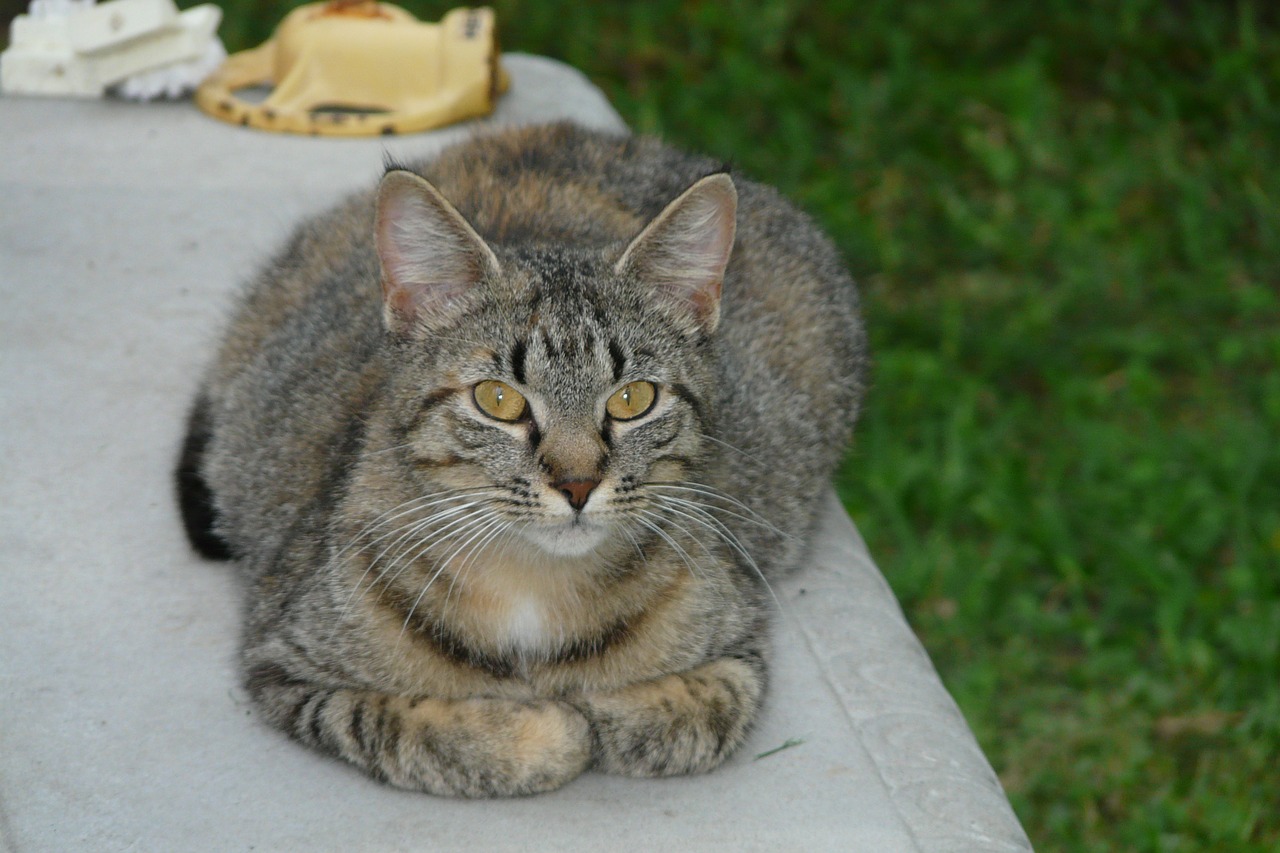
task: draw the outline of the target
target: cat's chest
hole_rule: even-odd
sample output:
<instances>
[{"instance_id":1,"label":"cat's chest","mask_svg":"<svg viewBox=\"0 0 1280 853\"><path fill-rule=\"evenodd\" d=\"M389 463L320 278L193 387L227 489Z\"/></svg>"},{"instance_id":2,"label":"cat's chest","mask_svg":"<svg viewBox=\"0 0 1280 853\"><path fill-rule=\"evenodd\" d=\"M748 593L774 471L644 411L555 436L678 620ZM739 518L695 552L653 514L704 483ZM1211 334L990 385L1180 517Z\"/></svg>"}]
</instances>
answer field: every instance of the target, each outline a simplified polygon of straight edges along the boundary
<instances>
[{"instance_id":1,"label":"cat's chest","mask_svg":"<svg viewBox=\"0 0 1280 853\"><path fill-rule=\"evenodd\" d=\"M519 593L505 597L507 600L492 608L481 618L484 624L482 629L495 647L509 650L523 656L546 654L552 644L553 638L551 630L552 610L551 604L540 596Z\"/></svg>"},{"instance_id":2,"label":"cat's chest","mask_svg":"<svg viewBox=\"0 0 1280 853\"><path fill-rule=\"evenodd\" d=\"M490 655L519 658L527 662L560 660L585 644L602 653L606 649L600 638L615 633L636 614L645 610L652 592L638 576L619 582L607 582L608 570L598 559L529 557L506 552L480 564L478 560L460 580L451 607L447 601L439 612L449 623L444 626L450 634L466 638L467 644Z\"/></svg>"},{"instance_id":3,"label":"cat's chest","mask_svg":"<svg viewBox=\"0 0 1280 853\"><path fill-rule=\"evenodd\" d=\"M687 573L674 573L669 577L647 573L602 575L600 566L575 565L573 560L485 562L471 560L465 573L422 591L406 590L398 599L417 598L415 619L406 620L389 595L377 596L383 629L374 648L385 654L386 666L407 692L456 697L474 694L479 689L520 697L527 690L560 692L587 689L608 689L682 665L697 657L699 644L689 640L698 623L697 586ZM405 623L420 640L417 654L404 654Z\"/></svg>"},{"instance_id":4,"label":"cat's chest","mask_svg":"<svg viewBox=\"0 0 1280 853\"><path fill-rule=\"evenodd\" d=\"M455 608L443 607L440 615L453 623L449 627L467 636L472 644L491 653L511 654L522 657L548 657L582 630L589 630L591 607L583 607L582 593L564 566L531 565L519 560L496 560L482 567L474 567L456 595Z\"/></svg>"}]
</instances>

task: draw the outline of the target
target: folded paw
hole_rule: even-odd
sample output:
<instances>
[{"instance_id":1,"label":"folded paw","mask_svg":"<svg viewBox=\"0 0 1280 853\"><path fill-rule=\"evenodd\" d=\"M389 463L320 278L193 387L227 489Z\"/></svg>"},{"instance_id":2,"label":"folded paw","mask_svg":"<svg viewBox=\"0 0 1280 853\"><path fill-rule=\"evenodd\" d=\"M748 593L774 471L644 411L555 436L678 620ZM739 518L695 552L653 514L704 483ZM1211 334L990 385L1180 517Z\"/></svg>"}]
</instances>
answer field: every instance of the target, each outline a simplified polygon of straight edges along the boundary
<instances>
[{"instance_id":1,"label":"folded paw","mask_svg":"<svg viewBox=\"0 0 1280 853\"><path fill-rule=\"evenodd\" d=\"M397 786L446 796L487 797L533 794L558 788L582 773L591 760L591 735L586 718L569 704L552 700L519 701L491 698L453 700L396 696L372 691L322 687L284 678L263 678L251 683L251 691L270 720L303 742L355 764L375 778Z\"/></svg>"},{"instance_id":2,"label":"folded paw","mask_svg":"<svg viewBox=\"0 0 1280 853\"><path fill-rule=\"evenodd\" d=\"M590 722L595 766L605 772L636 776L667 776L709 771L719 765L743 743L757 712L765 683L762 670L738 659L721 659L692 670L633 685L607 693L584 694L573 701Z\"/></svg>"},{"instance_id":3,"label":"folded paw","mask_svg":"<svg viewBox=\"0 0 1280 853\"><path fill-rule=\"evenodd\" d=\"M583 772L590 762L590 733L586 719L568 704L552 701L521 702L498 699L481 698L464 700L420 702L408 712L407 720L416 732L402 749L396 775L388 774L388 781L406 787L423 789L432 793L469 797L517 796L549 791L562 786Z\"/></svg>"}]
</instances>

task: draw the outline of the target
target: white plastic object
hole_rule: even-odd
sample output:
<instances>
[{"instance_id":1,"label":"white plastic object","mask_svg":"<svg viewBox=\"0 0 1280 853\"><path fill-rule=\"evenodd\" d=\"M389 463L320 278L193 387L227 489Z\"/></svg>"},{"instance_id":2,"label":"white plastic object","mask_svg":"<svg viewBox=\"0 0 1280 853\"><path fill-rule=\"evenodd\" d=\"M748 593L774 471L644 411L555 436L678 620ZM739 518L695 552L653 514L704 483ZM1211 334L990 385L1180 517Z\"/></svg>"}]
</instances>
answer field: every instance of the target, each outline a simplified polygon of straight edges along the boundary
<instances>
[{"instance_id":1,"label":"white plastic object","mask_svg":"<svg viewBox=\"0 0 1280 853\"><path fill-rule=\"evenodd\" d=\"M100 97L107 88L134 77L169 68L180 69L177 80L192 76L191 69L207 66L210 54L223 55L216 33L222 15L220 8L208 3L179 13L172 0L113 0L97 5L69 0L34 2L30 5L28 14L13 19L9 48L0 55L0 89L9 94ZM176 95L173 86L151 84L142 91ZM206 72L202 72L182 88L194 88ZM153 96L135 93L136 98Z\"/></svg>"}]
</instances>

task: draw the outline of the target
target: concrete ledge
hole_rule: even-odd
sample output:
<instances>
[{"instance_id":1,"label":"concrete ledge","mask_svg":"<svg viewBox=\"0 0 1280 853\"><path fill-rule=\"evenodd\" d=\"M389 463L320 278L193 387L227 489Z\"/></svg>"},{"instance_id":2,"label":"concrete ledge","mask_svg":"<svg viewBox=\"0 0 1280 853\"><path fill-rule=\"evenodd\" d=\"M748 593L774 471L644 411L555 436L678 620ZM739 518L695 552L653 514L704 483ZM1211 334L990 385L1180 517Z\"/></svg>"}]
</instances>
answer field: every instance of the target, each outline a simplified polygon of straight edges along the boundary
<instances>
[{"instance_id":1,"label":"concrete ledge","mask_svg":"<svg viewBox=\"0 0 1280 853\"><path fill-rule=\"evenodd\" d=\"M994 775L846 515L831 497L810 568L781 585L774 683L766 714L747 750L708 776L652 781L587 774L557 793L516 801L462 802L393 790L286 740L251 715L233 669L241 598L231 567L203 562L186 548L173 505L168 478L194 382L221 327L230 292L283 237L297 218L378 177L384 149L405 158L431 152L469 132L465 126L419 137L342 140L274 136L217 123L187 105L9 99L0 100L0 607L0 841L9 850L715 850L1026 850L1030 847ZM597 127L624 127L606 100L577 71L539 57L509 56L514 85L491 122L524 122L566 117ZM756 760L793 737L802 744Z\"/></svg>"}]
</instances>

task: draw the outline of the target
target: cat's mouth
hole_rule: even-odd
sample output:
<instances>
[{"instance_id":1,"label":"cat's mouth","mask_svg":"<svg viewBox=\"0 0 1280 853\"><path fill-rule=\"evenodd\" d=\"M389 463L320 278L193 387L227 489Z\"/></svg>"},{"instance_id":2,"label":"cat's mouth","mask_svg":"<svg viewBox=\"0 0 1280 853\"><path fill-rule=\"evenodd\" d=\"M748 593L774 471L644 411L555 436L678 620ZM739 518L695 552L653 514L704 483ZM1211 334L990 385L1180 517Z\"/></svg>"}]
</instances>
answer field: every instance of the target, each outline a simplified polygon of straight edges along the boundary
<instances>
[{"instance_id":1,"label":"cat's mouth","mask_svg":"<svg viewBox=\"0 0 1280 853\"><path fill-rule=\"evenodd\" d=\"M528 525L522 532L524 537L552 556L569 557L583 556L593 551L605 541L610 531L610 526L588 518L581 514L576 514L571 518L549 522L540 522Z\"/></svg>"}]
</instances>

